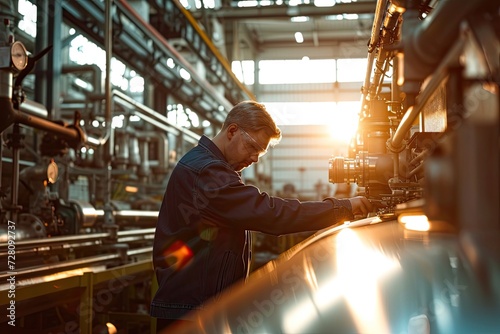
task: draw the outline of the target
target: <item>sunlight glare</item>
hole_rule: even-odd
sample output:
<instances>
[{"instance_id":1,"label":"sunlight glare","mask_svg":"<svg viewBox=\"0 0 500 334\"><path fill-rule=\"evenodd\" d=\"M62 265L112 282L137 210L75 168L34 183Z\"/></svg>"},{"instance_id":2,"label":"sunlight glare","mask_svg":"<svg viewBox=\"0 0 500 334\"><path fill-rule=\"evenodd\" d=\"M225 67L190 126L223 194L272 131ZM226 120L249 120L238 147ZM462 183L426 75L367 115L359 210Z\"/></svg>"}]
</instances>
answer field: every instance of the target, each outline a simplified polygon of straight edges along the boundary
<instances>
[{"instance_id":1,"label":"sunlight glare","mask_svg":"<svg viewBox=\"0 0 500 334\"><path fill-rule=\"evenodd\" d=\"M389 326L380 295L380 285L382 279L402 267L398 260L382 252L378 249L364 243L352 229L344 229L339 233L336 245L337 249L337 265L339 285L342 285L342 290L350 309L354 322L356 323L358 332L367 333L376 328L381 333L389 333Z\"/></svg>"},{"instance_id":2,"label":"sunlight glare","mask_svg":"<svg viewBox=\"0 0 500 334\"><path fill-rule=\"evenodd\" d=\"M430 229L430 224L426 215L401 215L398 217L398 221L403 224L404 224L406 229L417 231L429 231Z\"/></svg>"},{"instance_id":3,"label":"sunlight glare","mask_svg":"<svg viewBox=\"0 0 500 334\"><path fill-rule=\"evenodd\" d=\"M327 120L330 134L333 140L339 141L343 143L349 144L351 140L355 135L358 128L358 122L359 118L358 113L359 108L357 103L339 103L335 111L330 114Z\"/></svg>"},{"instance_id":4,"label":"sunlight glare","mask_svg":"<svg viewBox=\"0 0 500 334\"><path fill-rule=\"evenodd\" d=\"M318 315L328 311L338 300L341 295L341 287L336 279L332 277L332 279L322 284L317 290L310 294L310 299L301 300L299 303L295 304L293 308L285 313L283 324L284 331L287 333L302 333L310 327L312 322L317 320Z\"/></svg>"}]
</instances>

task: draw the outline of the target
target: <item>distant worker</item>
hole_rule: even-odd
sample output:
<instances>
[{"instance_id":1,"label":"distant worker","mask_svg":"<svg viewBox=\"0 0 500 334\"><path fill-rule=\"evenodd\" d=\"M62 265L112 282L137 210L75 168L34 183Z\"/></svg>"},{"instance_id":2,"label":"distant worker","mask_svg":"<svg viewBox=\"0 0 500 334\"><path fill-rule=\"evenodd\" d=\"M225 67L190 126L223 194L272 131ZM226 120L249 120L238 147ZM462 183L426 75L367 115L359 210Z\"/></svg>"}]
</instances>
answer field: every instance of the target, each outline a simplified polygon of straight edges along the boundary
<instances>
[{"instance_id":1,"label":"distant worker","mask_svg":"<svg viewBox=\"0 0 500 334\"><path fill-rule=\"evenodd\" d=\"M281 139L281 132L263 104L252 101L245 101L238 104L229 112L221 130L212 140L203 135L197 146L190 150L177 164L170 177L159 214L156 230L153 251L154 266L159 287L152 301L150 314L157 319L157 332L179 319L189 320L189 312L202 308L205 301L217 295L232 284L248 275L251 248L248 231L257 231L273 235L277 235L318 230L353 219L354 215L367 215L372 209L372 205L366 198L361 196L345 199L328 198L321 201L302 202L296 199L285 199L268 195L254 186L244 184L240 171L254 163Z\"/></svg>"}]
</instances>

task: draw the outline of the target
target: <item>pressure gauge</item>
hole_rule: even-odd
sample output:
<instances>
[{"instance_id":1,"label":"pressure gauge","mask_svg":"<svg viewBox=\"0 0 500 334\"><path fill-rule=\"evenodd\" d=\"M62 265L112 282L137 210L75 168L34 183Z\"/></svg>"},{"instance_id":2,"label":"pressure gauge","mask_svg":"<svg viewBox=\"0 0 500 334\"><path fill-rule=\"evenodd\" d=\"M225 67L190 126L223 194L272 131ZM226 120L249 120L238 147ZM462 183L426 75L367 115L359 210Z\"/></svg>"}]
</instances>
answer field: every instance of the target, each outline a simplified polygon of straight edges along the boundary
<instances>
[{"instance_id":1,"label":"pressure gauge","mask_svg":"<svg viewBox=\"0 0 500 334\"><path fill-rule=\"evenodd\" d=\"M11 58L12 64L15 69L19 71L22 71L27 66L28 62L28 55L27 51L25 47L20 41L15 41L11 46Z\"/></svg>"},{"instance_id":2,"label":"pressure gauge","mask_svg":"<svg viewBox=\"0 0 500 334\"><path fill-rule=\"evenodd\" d=\"M53 184L57 181L58 177L58 167L54 160L52 159L49 164L47 168L47 179L49 183Z\"/></svg>"}]
</instances>

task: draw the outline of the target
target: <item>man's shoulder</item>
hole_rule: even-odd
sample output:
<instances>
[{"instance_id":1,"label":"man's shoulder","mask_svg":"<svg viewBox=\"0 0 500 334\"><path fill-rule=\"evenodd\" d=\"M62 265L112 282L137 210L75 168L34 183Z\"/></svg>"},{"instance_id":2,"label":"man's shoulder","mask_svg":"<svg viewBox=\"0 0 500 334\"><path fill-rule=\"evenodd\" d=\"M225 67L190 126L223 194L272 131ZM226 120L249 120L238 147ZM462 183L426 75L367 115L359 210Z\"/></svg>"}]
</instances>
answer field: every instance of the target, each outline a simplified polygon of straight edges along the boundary
<instances>
[{"instance_id":1,"label":"man's shoulder","mask_svg":"<svg viewBox=\"0 0 500 334\"><path fill-rule=\"evenodd\" d=\"M200 145L198 145L192 149L182 157L178 163L178 165L184 166L185 168L194 169L200 172L204 168L210 165L215 164L225 164L227 163L215 154L206 148Z\"/></svg>"}]
</instances>

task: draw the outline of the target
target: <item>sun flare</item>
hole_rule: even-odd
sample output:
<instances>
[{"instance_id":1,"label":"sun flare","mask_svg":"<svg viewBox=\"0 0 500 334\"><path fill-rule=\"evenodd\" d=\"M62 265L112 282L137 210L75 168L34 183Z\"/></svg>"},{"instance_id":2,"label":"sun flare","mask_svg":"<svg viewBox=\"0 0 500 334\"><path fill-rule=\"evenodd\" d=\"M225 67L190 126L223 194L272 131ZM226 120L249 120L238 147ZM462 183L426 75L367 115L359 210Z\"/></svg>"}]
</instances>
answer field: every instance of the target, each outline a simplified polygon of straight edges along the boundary
<instances>
[{"instance_id":1,"label":"sun flare","mask_svg":"<svg viewBox=\"0 0 500 334\"><path fill-rule=\"evenodd\" d=\"M358 128L358 118L359 120L358 111L359 109L352 105L344 105L339 103L336 110L330 114L328 118L327 123L331 137L333 140L348 144L355 135Z\"/></svg>"}]
</instances>

